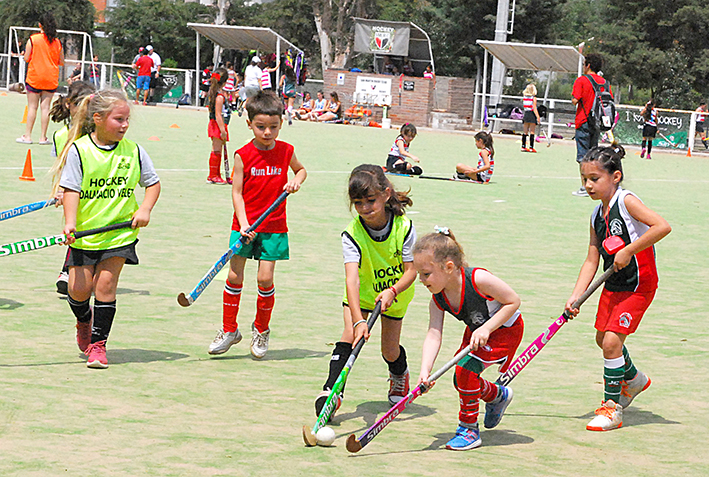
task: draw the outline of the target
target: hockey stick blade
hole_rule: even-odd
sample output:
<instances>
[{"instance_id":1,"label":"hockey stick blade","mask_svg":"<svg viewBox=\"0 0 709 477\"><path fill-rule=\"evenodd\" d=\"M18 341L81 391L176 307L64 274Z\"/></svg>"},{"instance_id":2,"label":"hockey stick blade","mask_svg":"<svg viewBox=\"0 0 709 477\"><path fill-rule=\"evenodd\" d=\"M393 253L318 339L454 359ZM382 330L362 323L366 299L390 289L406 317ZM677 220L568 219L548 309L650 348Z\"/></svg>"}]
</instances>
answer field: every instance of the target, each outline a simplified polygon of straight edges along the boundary
<instances>
[{"instance_id":1,"label":"hockey stick blade","mask_svg":"<svg viewBox=\"0 0 709 477\"><path fill-rule=\"evenodd\" d=\"M348 451L354 453L359 451L370 442L390 423L412 402L430 388L422 384L418 385L406 395L407 396L392 407L377 421L357 439L353 433L349 436L346 443L346 447ZM468 345L458 353L442 367L429 377L430 387L444 374L470 352L472 346Z\"/></svg>"},{"instance_id":2,"label":"hockey stick blade","mask_svg":"<svg viewBox=\"0 0 709 477\"><path fill-rule=\"evenodd\" d=\"M177 298L178 303L184 307L190 306L201 294L238 249L241 247L241 236L217 261L208 271L193 290L188 294L180 293ZM284 201L289 194L288 192L283 192L258 218L247 230L246 233L252 232Z\"/></svg>"},{"instance_id":3,"label":"hockey stick blade","mask_svg":"<svg viewBox=\"0 0 709 477\"><path fill-rule=\"evenodd\" d=\"M360 341L356 344L332 389L312 429L308 429L308 433L306 433L307 426L304 426L303 433L303 437L306 445L310 445L309 434L315 436L318 430L326 425L330 420L336 409L338 397L345 385L350 372L359 354L365 343L365 339L360 339ZM376 322L381 312L381 302L378 302L369 317L367 324L370 331Z\"/></svg>"},{"instance_id":4,"label":"hockey stick blade","mask_svg":"<svg viewBox=\"0 0 709 477\"><path fill-rule=\"evenodd\" d=\"M309 426L305 425L304 425L302 429L303 439L306 446L311 447L316 446L317 442L317 439L315 435L312 431Z\"/></svg>"}]
</instances>

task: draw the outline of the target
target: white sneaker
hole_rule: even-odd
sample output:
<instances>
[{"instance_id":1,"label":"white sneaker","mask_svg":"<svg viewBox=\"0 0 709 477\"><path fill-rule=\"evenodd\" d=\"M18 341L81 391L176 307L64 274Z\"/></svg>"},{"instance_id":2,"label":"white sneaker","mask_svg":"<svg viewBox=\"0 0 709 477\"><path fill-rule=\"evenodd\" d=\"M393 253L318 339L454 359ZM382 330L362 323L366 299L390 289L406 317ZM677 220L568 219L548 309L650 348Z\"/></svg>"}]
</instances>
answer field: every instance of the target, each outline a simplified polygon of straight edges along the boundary
<instances>
[{"instance_id":1,"label":"white sneaker","mask_svg":"<svg viewBox=\"0 0 709 477\"><path fill-rule=\"evenodd\" d=\"M263 358L266 354L268 350L270 333L270 329L268 329L262 333L259 333L255 327L253 322L251 328L252 332L251 353L253 357L259 359Z\"/></svg>"},{"instance_id":2,"label":"white sneaker","mask_svg":"<svg viewBox=\"0 0 709 477\"><path fill-rule=\"evenodd\" d=\"M619 400L619 404L625 409L629 406L637 395L648 388L651 384L650 378L642 372L638 371L636 377L629 381L622 381L621 394Z\"/></svg>"},{"instance_id":3,"label":"white sneaker","mask_svg":"<svg viewBox=\"0 0 709 477\"><path fill-rule=\"evenodd\" d=\"M56 285L57 293L62 294L60 295L68 296L68 279L69 277L67 272L61 271L56 281Z\"/></svg>"},{"instance_id":4,"label":"white sneaker","mask_svg":"<svg viewBox=\"0 0 709 477\"><path fill-rule=\"evenodd\" d=\"M582 197L588 197L588 194L585 188L581 187L581 188L577 190L572 192L572 195Z\"/></svg>"},{"instance_id":5,"label":"white sneaker","mask_svg":"<svg viewBox=\"0 0 709 477\"><path fill-rule=\"evenodd\" d=\"M587 430L594 431L607 431L620 428L622 427L622 407L611 400L609 400L601 404L601 407L595 411L596 416L586 427Z\"/></svg>"},{"instance_id":6,"label":"white sneaker","mask_svg":"<svg viewBox=\"0 0 709 477\"><path fill-rule=\"evenodd\" d=\"M218 331L217 335L209 347L208 353L212 355L217 355L222 354L229 350L231 346L239 343L242 339L242 335L238 329L234 332L224 332L223 329Z\"/></svg>"}]
</instances>

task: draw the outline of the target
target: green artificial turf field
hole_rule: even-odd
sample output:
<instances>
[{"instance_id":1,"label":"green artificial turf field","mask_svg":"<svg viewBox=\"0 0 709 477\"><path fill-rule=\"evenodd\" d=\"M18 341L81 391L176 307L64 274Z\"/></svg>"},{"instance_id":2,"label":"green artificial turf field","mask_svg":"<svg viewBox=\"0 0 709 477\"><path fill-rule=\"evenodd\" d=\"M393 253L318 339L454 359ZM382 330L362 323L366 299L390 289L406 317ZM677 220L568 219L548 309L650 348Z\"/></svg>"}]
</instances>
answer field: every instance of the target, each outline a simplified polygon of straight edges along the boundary
<instances>
[{"instance_id":1,"label":"green artificial turf field","mask_svg":"<svg viewBox=\"0 0 709 477\"><path fill-rule=\"evenodd\" d=\"M655 152L652 161L640 160L635 149L627 151L625 184L672 224L673 232L656 246L661 287L639 330L626 342L636 365L652 377L653 385L626 410L623 429L595 434L584 429L602 398L602 356L594 341L593 319L598 295L590 299L577 319L567 324L512 384L516 397L498 428L482 432L483 447L460 454L443 449L457 425L458 400L450 372L358 454L349 454L343 445L350 432L358 435L386 411L387 367L380 356L378 327L350 374L345 400L332 425L338 436L333 448L304 448L300 428L314 423L313 400L325 380L332 344L341 336L343 275L340 234L351 219L346 193L347 173L362 162L383 164L397 131L341 125L298 123L283 128L280 138L291 143L310 174L301 191L288 199L291 259L276 266L276 299L269 352L263 361L251 360L247 339L216 359L206 351L221 323L222 278L216 279L189 309L176 303L178 292L189 292L226 249L232 212L229 187L205 184L209 146L206 111L135 106L128 137L146 147L160 174L163 192L137 248L141 266L124 268L118 288L118 311L108 346L109 370L88 370L74 340L74 319L67 303L56 294L54 283L66 251L61 246L0 259L0 476L104 475L139 476L495 476L696 476L709 474L703 442L709 441L709 380L707 374L706 284L709 280L707 158ZM525 328L522 350L561 314L587 250L589 218L595 202L570 195L579 185L574 143L570 140L537 145L538 154L520 154L518 139L496 135L496 168L492 184L483 185L392 177L397 189L410 189L414 204L409 213L421 236L438 224L450 227L464 245L469 263L486 268L510 284L521 297ZM0 96L0 211L49 197L50 146L31 145L35 182L19 181L28 146L13 142L23 131L24 95ZM451 176L456 163L477 161L472 135L422 130L410 146L428 175ZM0 222L0 244L62 232L61 211L53 208ZM422 341L427 328L428 291L418 283L402 332L414 384L419 371ZM255 310L256 267L248 263L239 323L248 331ZM448 317L437 368L450 358L459 344L464 325ZM231 153L251 138L242 118L233 117L229 147ZM495 369L488 369L483 376L494 380ZM38 140L39 120L32 139Z\"/></svg>"}]
</instances>

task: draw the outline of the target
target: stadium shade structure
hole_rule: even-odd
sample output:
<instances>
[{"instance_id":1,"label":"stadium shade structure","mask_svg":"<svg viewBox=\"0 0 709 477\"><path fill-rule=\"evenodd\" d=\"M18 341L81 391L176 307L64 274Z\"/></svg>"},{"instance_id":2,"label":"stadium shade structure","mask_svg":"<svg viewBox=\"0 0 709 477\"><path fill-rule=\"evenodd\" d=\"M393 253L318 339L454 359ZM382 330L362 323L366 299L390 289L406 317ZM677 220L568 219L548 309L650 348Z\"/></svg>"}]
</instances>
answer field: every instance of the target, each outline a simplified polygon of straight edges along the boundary
<instances>
[{"instance_id":1,"label":"stadium shade structure","mask_svg":"<svg viewBox=\"0 0 709 477\"><path fill-rule=\"evenodd\" d=\"M10 85L11 71L11 58L23 51L24 43L20 41L21 32L26 32L30 33L40 32L40 28L34 27L10 26L6 46L6 54L3 55L3 62L7 60L7 66L5 70L6 76L5 87L1 89L8 89ZM86 32L66 30L56 30L59 36L75 35L81 38L81 73L83 77L86 61L87 52L93 66L93 59L94 56L92 44L91 35ZM21 60L19 64L18 81L24 82L26 64ZM66 56L66 45L63 45L65 49Z\"/></svg>"},{"instance_id":2,"label":"stadium shade structure","mask_svg":"<svg viewBox=\"0 0 709 477\"><path fill-rule=\"evenodd\" d=\"M264 53L275 53L279 58L281 51L289 48L303 54L302 50L269 28L197 23L189 23L186 25L196 31L196 76L198 80L201 68L199 63L200 53L200 35L204 36L224 49L249 50L257 50ZM199 95L199 81L195 81L195 100ZM280 77L280 71L277 71L277 77Z\"/></svg>"},{"instance_id":3,"label":"stadium shade structure","mask_svg":"<svg viewBox=\"0 0 709 477\"><path fill-rule=\"evenodd\" d=\"M541 71L548 71L549 73L544 98L545 105L548 99L549 86L551 81L552 73L574 73L578 76L582 75L583 56L574 46L533 44L477 40L477 43L485 49L482 89L482 97L486 98L486 92L488 68L488 53L502 62L506 69ZM483 99L481 107L481 129L484 116L484 110L487 102ZM498 96L496 103L500 101ZM476 104L475 110L479 109Z\"/></svg>"}]
</instances>

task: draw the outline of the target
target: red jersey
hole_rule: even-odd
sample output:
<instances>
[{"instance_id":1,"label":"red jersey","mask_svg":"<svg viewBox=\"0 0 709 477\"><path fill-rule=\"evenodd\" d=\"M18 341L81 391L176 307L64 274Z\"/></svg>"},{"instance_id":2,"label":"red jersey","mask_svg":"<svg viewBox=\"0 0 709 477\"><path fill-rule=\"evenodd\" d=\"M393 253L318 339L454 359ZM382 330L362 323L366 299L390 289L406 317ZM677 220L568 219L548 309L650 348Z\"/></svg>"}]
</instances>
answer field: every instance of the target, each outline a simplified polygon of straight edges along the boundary
<instances>
[{"instance_id":1,"label":"red jersey","mask_svg":"<svg viewBox=\"0 0 709 477\"><path fill-rule=\"evenodd\" d=\"M588 114L592 108L595 97L595 91L589 79L585 76L581 76L576 79L573 85L572 96L579 101L577 105L575 120L575 128L577 129L587 121ZM610 93L610 84L606 85L606 80L602 77L594 73L589 73L590 75L602 89L607 87Z\"/></svg>"},{"instance_id":2,"label":"red jersey","mask_svg":"<svg viewBox=\"0 0 709 477\"><path fill-rule=\"evenodd\" d=\"M147 55L142 55L135 63L136 66L138 66L138 76L151 76L151 70L154 64L153 60Z\"/></svg>"},{"instance_id":3,"label":"red jersey","mask_svg":"<svg viewBox=\"0 0 709 477\"><path fill-rule=\"evenodd\" d=\"M276 140L274 148L267 150L259 150L251 141L236 152L241 157L243 164L243 184L242 193L245 205L246 214L250 224L254 223L258 218L279 196L288 180L288 171L295 147L285 142ZM256 230L256 232L273 233L284 233L288 232L286 216L286 202L284 201L272 212ZM232 229L236 231L241 230L237 216L234 214Z\"/></svg>"}]
</instances>

